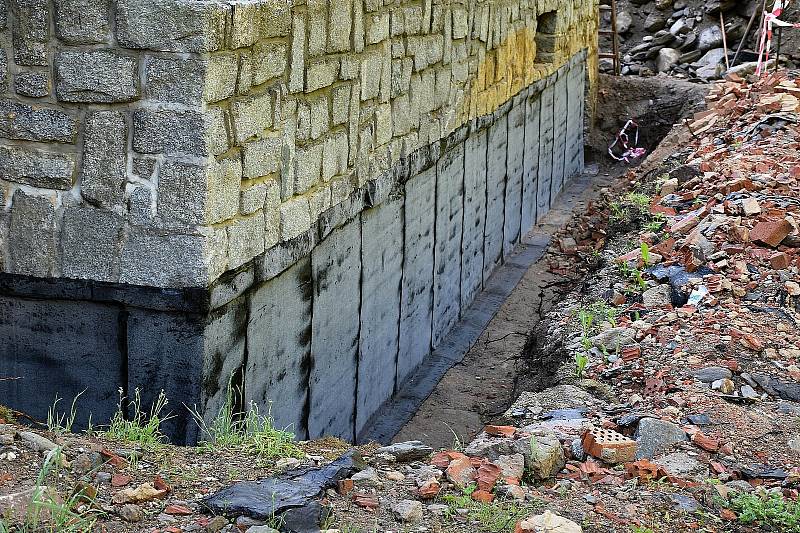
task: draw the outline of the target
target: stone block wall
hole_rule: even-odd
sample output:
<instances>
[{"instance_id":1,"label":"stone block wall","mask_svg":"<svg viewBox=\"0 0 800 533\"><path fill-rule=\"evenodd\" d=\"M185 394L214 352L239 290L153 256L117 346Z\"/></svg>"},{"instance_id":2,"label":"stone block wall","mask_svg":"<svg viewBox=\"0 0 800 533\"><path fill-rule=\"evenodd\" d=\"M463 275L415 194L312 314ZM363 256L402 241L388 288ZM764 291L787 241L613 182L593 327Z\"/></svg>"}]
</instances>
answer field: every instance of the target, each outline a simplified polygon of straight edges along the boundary
<instances>
[{"instance_id":1,"label":"stone block wall","mask_svg":"<svg viewBox=\"0 0 800 533\"><path fill-rule=\"evenodd\" d=\"M296 240L362 188L376 182L398 162L446 137L472 120L490 114L536 80L549 76L578 51L587 49L590 76L596 63L597 0L7 0L0 4L0 271L37 277L78 279L168 288L207 287L223 274L265 257L280 244Z\"/></svg>"}]
</instances>

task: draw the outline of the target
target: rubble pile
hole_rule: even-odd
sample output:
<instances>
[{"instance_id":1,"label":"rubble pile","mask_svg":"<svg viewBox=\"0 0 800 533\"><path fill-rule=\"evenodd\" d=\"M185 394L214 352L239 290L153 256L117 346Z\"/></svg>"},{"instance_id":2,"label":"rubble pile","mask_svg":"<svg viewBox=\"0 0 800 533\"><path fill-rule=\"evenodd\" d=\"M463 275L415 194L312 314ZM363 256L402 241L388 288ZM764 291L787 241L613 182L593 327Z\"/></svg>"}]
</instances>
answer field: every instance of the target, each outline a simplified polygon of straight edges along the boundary
<instances>
[{"instance_id":1,"label":"rubble pile","mask_svg":"<svg viewBox=\"0 0 800 533\"><path fill-rule=\"evenodd\" d=\"M620 72L624 75L650 75L664 73L697 81L721 79L727 71L725 60L725 43L731 61L746 32L745 46L731 72L752 72L762 6L761 0L748 2L680 0L658 0L654 1L631 0L618 2L617 28L620 35L622 64ZM788 61L797 60L798 53L796 30L789 28L782 36L781 54ZM791 5L784 18L790 21L797 21L797 10ZM612 62L608 59L601 61L601 71L612 72ZM605 11L603 25L610 26L610 13ZM601 45L610 50L610 42L601 41ZM768 8L773 8L770 0Z\"/></svg>"}]
</instances>

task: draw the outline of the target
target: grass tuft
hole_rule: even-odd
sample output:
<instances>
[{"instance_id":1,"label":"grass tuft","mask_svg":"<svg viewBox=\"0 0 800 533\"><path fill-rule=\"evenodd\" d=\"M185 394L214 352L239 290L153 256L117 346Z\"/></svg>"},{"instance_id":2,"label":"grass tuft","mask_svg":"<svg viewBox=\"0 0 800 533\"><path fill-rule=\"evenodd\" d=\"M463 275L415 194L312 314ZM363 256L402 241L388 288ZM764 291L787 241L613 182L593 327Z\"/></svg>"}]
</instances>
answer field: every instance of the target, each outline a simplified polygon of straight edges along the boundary
<instances>
[{"instance_id":1,"label":"grass tuft","mask_svg":"<svg viewBox=\"0 0 800 533\"><path fill-rule=\"evenodd\" d=\"M303 458L305 455L295 442L293 433L284 429L277 429L274 425L270 402L266 416L261 414L257 404L251 401L245 413L237 412L234 401L234 393L241 397L240 390L229 383L225 403L211 422L207 423L196 407L189 410L202 433L201 447L209 451L220 449L240 449L255 456L260 462L287 457Z\"/></svg>"},{"instance_id":2,"label":"grass tuft","mask_svg":"<svg viewBox=\"0 0 800 533\"><path fill-rule=\"evenodd\" d=\"M59 447L49 453L37 477L35 490L25 515L17 517L10 515L0 517L0 533L83 533L93 531L96 519L93 515L89 514L84 515L77 511L83 507L92 508L87 503L91 503L89 496L82 490L74 492L70 498L62 502L48 486L48 480L59 475L59 469L63 462L62 448Z\"/></svg>"},{"instance_id":3,"label":"grass tuft","mask_svg":"<svg viewBox=\"0 0 800 533\"><path fill-rule=\"evenodd\" d=\"M167 439L160 429L161 424L174 416L169 414L164 414L168 401L162 389L155 401L151 406L149 412L145 412L142 407L141 393L139 388L135 389L134 398L127 403L131 413L130 418L125 417L124 406L127 399L120 387L118 405L107 430L101 434L108 439L135 443L147 446L157 446L164 443Z\"/></svg>"},{"instance_id":4,"label":"grass tuft","mask_svg":"<svg viewBox=\"0 0 800 533\"><path fill-rule=\"evenodd\" d=\"M755 494L740 494L730 499L730 508L738 513L738 522L748 525L753 524L765 529L787 533L800 533L800 503L794 500L789 500L778 494L760 496Z\"/></svg>"},{"instance_id":5,"label":"grass tuft","mask_svg":"<svg viewBox=\"0 0 800 533\"><path fill-rule=\"evenodd\" d=\"M524 519L537 512L541 509L541 502L529 502L524 504L509 500L498 500L488 503L472 500L471 493L477 488L473 485L464 489L462 495L447 494L442 497L442 501L449 507L444 516L451 520L461 516L459 510L466 510L466 519L470 522L475 522L481 525L480 531L495 533L512 533L517 522Z\"/></svg>"},{"instance_id":6,"label":"grass tuft","mask_svg":"<svg viewBox=\"0 0 800 533\"><path fill-rule=\"evenodd\" d=\"M86 390L77 394L74 398L68 413L58 411L58 403L62 400L57 393L54 402L48 411L46 424L49 432L59 435L72 432L73 427L76 417L76 403L80 397Z\"/></svg>"}]
</instances>

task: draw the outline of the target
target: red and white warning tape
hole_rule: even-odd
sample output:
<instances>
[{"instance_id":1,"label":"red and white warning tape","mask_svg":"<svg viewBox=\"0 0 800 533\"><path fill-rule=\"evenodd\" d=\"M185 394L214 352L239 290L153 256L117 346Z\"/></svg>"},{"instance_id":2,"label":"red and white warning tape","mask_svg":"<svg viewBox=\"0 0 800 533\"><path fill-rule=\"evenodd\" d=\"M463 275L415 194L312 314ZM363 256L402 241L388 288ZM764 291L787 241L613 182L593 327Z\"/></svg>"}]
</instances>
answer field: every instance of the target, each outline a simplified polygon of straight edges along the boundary
<instances>
[{"instance_id":1,"label":"red and white warning tape","mask_svg":"<svg viewBox=\"0 0 800 533\"><path fill-rule=\"evenodd\" d=\"M759 56L757 65L756 74L759 75L766 72L772 45L773 31L773 27L787 27L800 28L800 24L796 23L791 23L783 21L779 18L783 13L785 6L792 0L776 0L774 4L771 12L765 12L764 14L759 47Z\"/></svg>"},{"instance_id":2,"label":"red and white warning tape","mask_svg":"<svg viewBox=\"0 0 800 533\"><path fill-rule=\"evenodd\" d=\"M620 132L616 136L615 141L608 147L608 152L611 157L618 161L622 161L629 163L633 160L642 157L647 151L643 148L638 147L639 133L639 125L633 120L628 120ZM622 153L617 155L613 149L618 145L622 149ZM629 129L633 136L633 143L630 138Z\"/></svg>"}]
</instances>

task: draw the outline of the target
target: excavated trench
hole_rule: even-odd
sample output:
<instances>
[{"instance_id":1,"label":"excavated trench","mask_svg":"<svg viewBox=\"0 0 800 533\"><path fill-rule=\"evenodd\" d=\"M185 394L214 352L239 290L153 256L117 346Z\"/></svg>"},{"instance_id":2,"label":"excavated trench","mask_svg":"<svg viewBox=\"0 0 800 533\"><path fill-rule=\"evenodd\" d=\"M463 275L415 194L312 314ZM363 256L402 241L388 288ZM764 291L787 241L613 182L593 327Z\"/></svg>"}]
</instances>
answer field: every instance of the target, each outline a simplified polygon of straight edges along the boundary
<instances>
[{"instance_id":1,"label":"excavated trench","mask_svg":"<svg viewBox=\"0 0 800 533\"><path fill-rule=\"evenodd\" d=\"M587 171L567 185L548 215L525 237L506 263L493 277L498 283L488 286L489 298L495 305L493 317L482 331L473 331L472 347L461 360L453 362L437 384L421 383L404 392L405 405L395 405L397 411L389 413L381 435L373 435L379 440L388 440L393 433L391 425L406 422L394 436L393 441L421 440L434 447L443 447L468 442L488 423L504 423L503 414L523 391L539 392L553 385L556 372L568 355L557 339L549 338L543 317L579 284L584 283L598 265L590 265L582 277L566 276L551 271L546 251L554 236L610 188L624 188L631 185L624 180L630 166L612 160L606 153L607 146L629 118L635 120L640 126L639 146L650 154L656 150L673 125L701 107L707 87L670 79L601 76L595 121L587 136ZM664 146L659 152L672 149Z\"/></svg>"}]
</instances>

